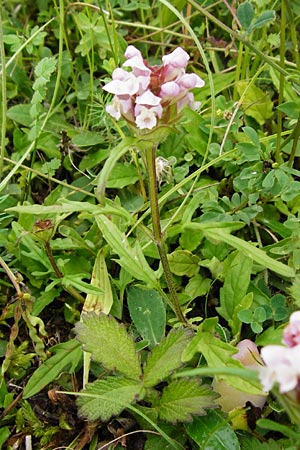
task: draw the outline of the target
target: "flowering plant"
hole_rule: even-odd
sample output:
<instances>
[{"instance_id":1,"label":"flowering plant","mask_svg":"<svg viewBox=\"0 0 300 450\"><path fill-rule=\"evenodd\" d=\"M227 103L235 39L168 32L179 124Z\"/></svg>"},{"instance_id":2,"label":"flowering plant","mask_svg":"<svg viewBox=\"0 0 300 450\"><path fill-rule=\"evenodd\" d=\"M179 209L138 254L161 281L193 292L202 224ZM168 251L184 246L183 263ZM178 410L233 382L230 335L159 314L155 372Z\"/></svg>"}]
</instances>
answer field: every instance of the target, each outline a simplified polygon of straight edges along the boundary
<instances>
[{"instance_id":1,"label":"flowering plant","mask_svg":"<svg viewBox=\"0 0 300 450\"><path fill-rule=\"evenodd\" d=\"M200 88L204 86L204 81L194 73L186 73L185 69L188 63L189 56L182 48L178 47L171 53L162 57L162 65L151 66L143 58L139 50L130 44L125 51L125 61L122 68L116 68L112 75L112 81L105 85L103 89L114 95L112 103L106 106L106 111L118 121L122 116L131 126L140 130L150 130L159 125L168 125L177 119L184 106L189 106L196 110L201 104L194 101L194 95L190 90L194 88ZM128 68L132 71L124 70Z\"/></svg>"},{"instance_id":2,"label":"flowering plant","mask_svg":"<svg viewBox=\"0 0 300 450\"><path fill-rule=\"evenodd\" d=\"M261 355L264 361L265 365L260 367L260 379L265 391L271 390L276 381L279 385L279 393L286 393L295 389L299 390L300 374L300 311L296 311L290 317L289 323L285 328L283 334L283 345L269 345L262 348Z\"/></svg>"}]
</instances>

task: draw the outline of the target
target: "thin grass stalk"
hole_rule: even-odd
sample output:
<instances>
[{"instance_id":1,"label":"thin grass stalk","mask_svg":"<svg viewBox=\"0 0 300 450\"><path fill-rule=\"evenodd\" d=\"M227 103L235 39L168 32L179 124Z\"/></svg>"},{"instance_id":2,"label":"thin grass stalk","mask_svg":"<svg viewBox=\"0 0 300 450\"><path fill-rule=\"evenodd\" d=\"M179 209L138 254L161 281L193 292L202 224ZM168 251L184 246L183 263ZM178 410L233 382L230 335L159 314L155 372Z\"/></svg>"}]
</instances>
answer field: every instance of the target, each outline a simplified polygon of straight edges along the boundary
<instances>
[{"instance_id":1,"label":"thin grass stalk","mask_svg":"<svg viewBox=\"0 0 300 450\"><path fill-rule=\"evenodd\" d=\"M3 169L5 152L6 144L6 124L7 102L6 76L6 66L5 51L3 37L2 4L2 0L0 3L0 56L2 69L1 84L1 96L2 106L1 110L2 118L1 130L0 151L0 180L2 177Z\"/></svg>"},{"instance_id":2,"label":"thin grass stalk","mask_svg":"<svg viewBox=\"0 0 300 450\"><path fill-rule=\"evenodd\" d=\"M285 1L281 1L281 10L280 33L280 66L284 69L285 51L285 42L286 20L286 5ZM281 154L281 139L282 127L283 113L278 108L277 115L277 138L275 156L275 160L278 164L282 161ZM280 71L279 82L279 86L278 105L282 105L281 104L283 100L284 88L285 75Z\"/></svg>"}]
</instances>

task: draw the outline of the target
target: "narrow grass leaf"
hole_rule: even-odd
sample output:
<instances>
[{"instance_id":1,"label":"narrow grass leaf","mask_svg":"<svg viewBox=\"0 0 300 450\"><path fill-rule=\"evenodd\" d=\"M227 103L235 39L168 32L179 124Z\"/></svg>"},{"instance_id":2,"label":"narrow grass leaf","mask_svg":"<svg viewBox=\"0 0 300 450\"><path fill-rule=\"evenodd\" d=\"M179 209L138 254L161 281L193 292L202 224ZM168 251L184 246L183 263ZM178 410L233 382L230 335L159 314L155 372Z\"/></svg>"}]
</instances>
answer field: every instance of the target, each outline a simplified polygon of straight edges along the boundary
<instances>
[{"instance_id":1,"label":"narrow grass leaf","mask_svg":"<svg viewBox=\"0 0 300 450\"><path fill-rule=\"evenodd\" d=\"M63 370L68 370L70 373L74 371L82 356L80 345L74 338L68 342L57 345L50 350L56 353L40 366L33 374L26 385L23 396L24 399L30 398L39 392L50 383L54 381Z\"/></svg>"},{"instance_id":2,"label":"narrow grass leaf","mask_svg":"<svg viewBox=\"0 0 300 450\"><path fill-rule=\"evenodd\" d=\"M119 256L120 260L116 260L127 272L137 279L145 282L149 287L158 288L158 283L155 273L150 267L137 241L134 246L130 245L124 233L122 233L116 225L106 217L101 215L101 216L94 217L105 239L113 251Z\"/></svg>"},{"instance_id":3,"label":"narrow grass leaf","mask_svg":"<svg viewBox=\"0 0 300 450\"><path fill-rule=\"evenodd\" d=\"M258 248L253 244L246 241L235 236L231 235L226 231L220 227L216 228L211 226L209 229L206 224L196 223L191 223L184 226L187 229L198 229L201 231L203 231L206 237L214 241L219 240L226 243L239 250L252 259L252 260L282 276L290 278L295 276L294 270L290 267L268 256L262 249Z\"/></svg>"}]
</instances>

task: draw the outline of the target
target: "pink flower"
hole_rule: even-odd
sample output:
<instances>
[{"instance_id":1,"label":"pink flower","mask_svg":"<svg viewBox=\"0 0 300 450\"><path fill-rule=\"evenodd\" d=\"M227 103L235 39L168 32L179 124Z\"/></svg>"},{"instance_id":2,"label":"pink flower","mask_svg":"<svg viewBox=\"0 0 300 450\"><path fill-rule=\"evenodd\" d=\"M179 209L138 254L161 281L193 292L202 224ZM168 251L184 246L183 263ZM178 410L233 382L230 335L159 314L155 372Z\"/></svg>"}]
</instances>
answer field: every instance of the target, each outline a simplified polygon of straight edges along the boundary
<instances>
[{"instance_id":1,"label":"pink flower","mask_svg":"<svg viewBox=\"0 0 300 450\"><path fill-rule=\"evenodd\" d=\"M260 380L265 391L269 391L277 381L279 385L279 390L282 394L290 391L297 387L300 379L300 344L293 347L288 347L276 345L269 345L261 349L261 355L265 365L259 369L259 374Z\"/></svg>"},{"instance_id":2,"label":"pink flower","mask_svg":"<svg viewBox=\"0 0 300 450\"><path fill-rule=\"evenodd\" d=\"M199 76L193 73L189 74L185 74L180 77L177 81L178 85L182 88L186 89L199 88L203 87L205 83L204 82Z\"/></svg>"},{"instance_id":3,"label":"pink flower","mask_svg":"<svg viewBox=\"0 0 300 450\"><path fill-rule=\"evenodd\" d=\"M243 408L247 402L251 402L255 406L262 408L266 400L267 394L261 391L261 395L254 394L247 392L241 391L231 385L227 384L225 380L220 380L214 379L213 384L214 390L220 394L220 397L217 401L221 406L223 410L228 412L233 410L236 408ZM232 357L239 361L244 367L257 370L261 366L262 362L256 344L248 339L244 339L237 346L238 352Z\"/></svg>"},{"instance_id":4,"label":"pink flower","mask_svg":"<svg viewBox=\"0 0 300 450\"><path fill-rule=\"evenodd\" d=\"M125 51L125 61L122 68L116 68L112 75L112 80L102 88L114 96L112 104L106 106L106 111L117 120L122 117L132 124L136 124L137 129L151 129L156 126L163 125L169 125L173 123L184 106L198 107L199 103L194 103L194 97L190 90L196 87L201 87L205 84L198 75L184 73L190 56L180 47L162 58L162 65L151 66L144 60L140 51L130 44Z\"/></svg>"},{"instance_id":5,"label":"pink flower","mask_svg":"<svg viewBox=\"0 0 300 450\"><path fill-rule=\"evenodd\" d=\"M163 98L168 97L172 98L176 97L180 93L180 89L179 85L175 82L174 81L170 81L163 84L162 84L160 92L160 96Z\"/></svg>"},{"instance_id":6,"label":"pink flower","mask_svg":"<svg viewBox=\"0 0 300 450\"><path fill-rule=\"evenodd\" d=\"M142 106L139 112L137 116L136 114L136 121L135 119L136 124L139 129L151 129L155 127L157 123L157 120L155 112L152 108L147 108Z\"/></svg>"},{"instance_id":7,"label":"pink flower","mask_svg":"<svg viewBox=\"0 0 300 450\"><path fill-rule=\"evenodd\" d=\"M283 332L283 341L288 347L292 347L297 345L300 344L300 311L295 311L297 312L292 313L289 320L289 323L285 328Z\"/></svg>"},{"instance_id":8,"label":"pink flower","mask_svg":"<svg viewBox=\"0 0 300 450\"><path fill-rule=\"evenodd\" d=\"M190 57L189 56L181 47L179 47L169 54L162 57L163 65L166 66L172 66L178 68L185 68L187 65Z\"/></svg>"}]
</instances>

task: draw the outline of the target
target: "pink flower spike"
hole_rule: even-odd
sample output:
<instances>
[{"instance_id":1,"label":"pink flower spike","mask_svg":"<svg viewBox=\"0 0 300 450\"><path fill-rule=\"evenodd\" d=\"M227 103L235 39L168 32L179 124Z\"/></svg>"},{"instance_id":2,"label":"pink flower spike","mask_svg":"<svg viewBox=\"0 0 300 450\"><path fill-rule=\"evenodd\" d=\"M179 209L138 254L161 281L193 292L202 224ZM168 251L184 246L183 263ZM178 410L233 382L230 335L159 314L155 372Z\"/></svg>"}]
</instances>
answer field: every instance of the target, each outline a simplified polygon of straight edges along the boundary
<instances>
[{"instance_id":1,"label":"pink flower spike","mask_svg":"<svg viewBox=\"0 0 300 450\"><path fill-rule=\"evenodd\" d=\"M181 47L177 47L174 51L169 54L162 57L163 65L165 66L170 65L177 68L185 68L187 65L190 57L189 56Z\"/></svg>"},{"instance_id":2,"label":"pink flower spike","mask_svg":"<svg viewBox=\"0 0 300 450\"><path fill-rule=\"evenodd\" d=\"M283 342L289 347L293 347L296 345L300 344L300 311L295 311L297 312L292 313L289 320L289 323L285 328L283 332Z\"/></svg>"},{"instance_id":3,"label":"pink flower spike","mask_svg":"<svg viewBox=\"0 0 300 450\"><path fill-rule=\"evenodd\" d=\"M203 87L205 84L205 82L197 75L193 73L189 74L185 74L180 77L177 81L180 87L182 87L186 89L199 88Z\"/></svg>"},{"instance_id":4,"label":"pink flower spike","mask_svg":"<svg viewBox=\"0 0 300 450\"><path fill-rule=\"evenodd\" d=\"M160 104L161 100L161 98L157 96L155 96L149 89L146 91L141 95L136 97L136 104L139 105L149 106L149 107L153 106L157 106Z\"/></svg>"},{"instance_id":5,"label":"pink flower spike","mask_svg":"<svg viewBox=\"0 0 300 450\"><path fill-rule=\"evenodd\" d=\"M140 113L136 116L136 121L135 119L136 124L139 129L151 129L155 127L157 123L157 119L155 113L152 109L152 108L149 109L145 107L141 107L141 109Z\"/></svg>"}]
</instances>

